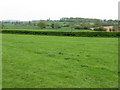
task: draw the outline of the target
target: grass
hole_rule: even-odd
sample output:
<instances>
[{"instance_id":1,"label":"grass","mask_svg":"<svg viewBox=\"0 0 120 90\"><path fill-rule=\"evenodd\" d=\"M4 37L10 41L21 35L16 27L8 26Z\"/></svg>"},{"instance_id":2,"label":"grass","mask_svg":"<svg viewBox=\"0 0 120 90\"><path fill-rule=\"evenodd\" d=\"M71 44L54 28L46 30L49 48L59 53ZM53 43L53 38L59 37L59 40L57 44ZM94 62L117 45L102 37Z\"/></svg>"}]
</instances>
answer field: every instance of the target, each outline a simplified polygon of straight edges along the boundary
<instances>
[{"instance_id":1,"label":"grass","mask_svg":"<svg viewBox=\"0 0 120 90\"><path fill-rule=\"evenodd\" d=\"M9 34L3 34L3 88L117 88L118 86L118 62L118 56L117 58L118 53L118 49L117 47L118 43L118 39L116 38L111 38L85 37L81 37L49 36L31 35Z\"/></svg>"}]
</instances>

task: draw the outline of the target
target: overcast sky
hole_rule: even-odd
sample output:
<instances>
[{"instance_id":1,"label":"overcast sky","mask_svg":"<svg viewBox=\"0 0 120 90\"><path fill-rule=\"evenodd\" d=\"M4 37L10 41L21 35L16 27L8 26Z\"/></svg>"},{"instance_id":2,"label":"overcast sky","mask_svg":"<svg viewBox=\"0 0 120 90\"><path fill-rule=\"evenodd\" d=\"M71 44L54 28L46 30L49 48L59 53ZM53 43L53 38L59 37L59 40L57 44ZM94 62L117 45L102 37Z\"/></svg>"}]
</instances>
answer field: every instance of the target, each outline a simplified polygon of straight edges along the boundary
<instances>
[{"instance_id":1,"label":"overcast sky","mask_svg":"<svg viewBox=\"0 0 120 90\"><path fill-rule=\"evenodd\" d=\"M54 19L60 19L62 17L77 17L90 18L107 19L118 19L118 1L120 0L0 0L0 20L8 20L6 19L13 20L32 20L49 19L47 18Z\"/></svg>"}]
</instances>

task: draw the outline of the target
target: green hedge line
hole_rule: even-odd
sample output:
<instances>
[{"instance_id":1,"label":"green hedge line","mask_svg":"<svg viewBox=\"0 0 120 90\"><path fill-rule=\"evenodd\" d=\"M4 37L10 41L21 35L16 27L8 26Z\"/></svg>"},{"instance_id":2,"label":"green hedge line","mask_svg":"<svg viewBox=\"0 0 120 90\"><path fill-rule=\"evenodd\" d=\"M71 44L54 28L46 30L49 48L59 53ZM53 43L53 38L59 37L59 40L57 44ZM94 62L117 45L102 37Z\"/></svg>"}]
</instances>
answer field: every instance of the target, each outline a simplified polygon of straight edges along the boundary
<instances>
[{"instance_id":1,"label":"green hedge line","mask_svg":"<svg viewBox=\"0 0 120 90\"><path fill-rule=\"evenodd\" d=\"M1 33L6 33L21 34L26 34L41 35L47 35L62 36L73 36L88 37L120 37L120 32L105 32L101 31L103 32L95 31L83 31L85 32L79 31L48 31L40 30L42 31L38 30L14 30L10 29L12 30L8 29L9 30L5 29L7 30L3 29L5 30L0 30L1 31L3 32Z\"/></svg>"}]
</instances>

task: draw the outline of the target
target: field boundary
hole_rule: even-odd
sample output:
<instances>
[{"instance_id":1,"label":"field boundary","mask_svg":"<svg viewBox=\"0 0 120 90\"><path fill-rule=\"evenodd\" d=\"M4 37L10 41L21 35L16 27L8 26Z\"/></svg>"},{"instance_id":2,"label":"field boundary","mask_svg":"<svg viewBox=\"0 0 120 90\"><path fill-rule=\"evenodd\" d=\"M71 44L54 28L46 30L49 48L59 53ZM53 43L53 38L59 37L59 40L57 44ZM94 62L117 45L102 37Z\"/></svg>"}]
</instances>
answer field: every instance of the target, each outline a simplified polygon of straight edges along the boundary
<instances>
[{"instance_id":1,"label":"field boundary","mask_svg":"<svg viewBox=\"0 0 120 90\"><path fill-rule=\"evenodd\" d=\"M59 36L69 36L84 37L120 37L120 32L112 32L98 31L53 31L39 30L23 30L9 29L0 29L0 32L3 33L19 34L27 34L40 35L44 35Z\"/></svg>"}]
</instances>

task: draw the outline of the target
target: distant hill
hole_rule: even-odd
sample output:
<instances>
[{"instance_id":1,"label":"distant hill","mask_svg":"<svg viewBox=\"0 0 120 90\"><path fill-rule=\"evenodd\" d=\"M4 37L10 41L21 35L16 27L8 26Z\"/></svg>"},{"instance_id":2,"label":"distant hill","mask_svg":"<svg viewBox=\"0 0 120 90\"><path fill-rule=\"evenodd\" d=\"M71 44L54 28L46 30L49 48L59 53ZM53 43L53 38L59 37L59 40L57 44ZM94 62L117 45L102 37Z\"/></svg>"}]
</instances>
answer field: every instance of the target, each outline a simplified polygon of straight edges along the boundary
<instances>
[{"instance_id":1,"label":"distant hill","mask_svg":"<svg viewBox=\"0 0 120 90\"><path fill-rule=\"evenodd\" d=\"M2 22L20 22L20 20L2 20Z\"/></svg>"}]
</instances>

